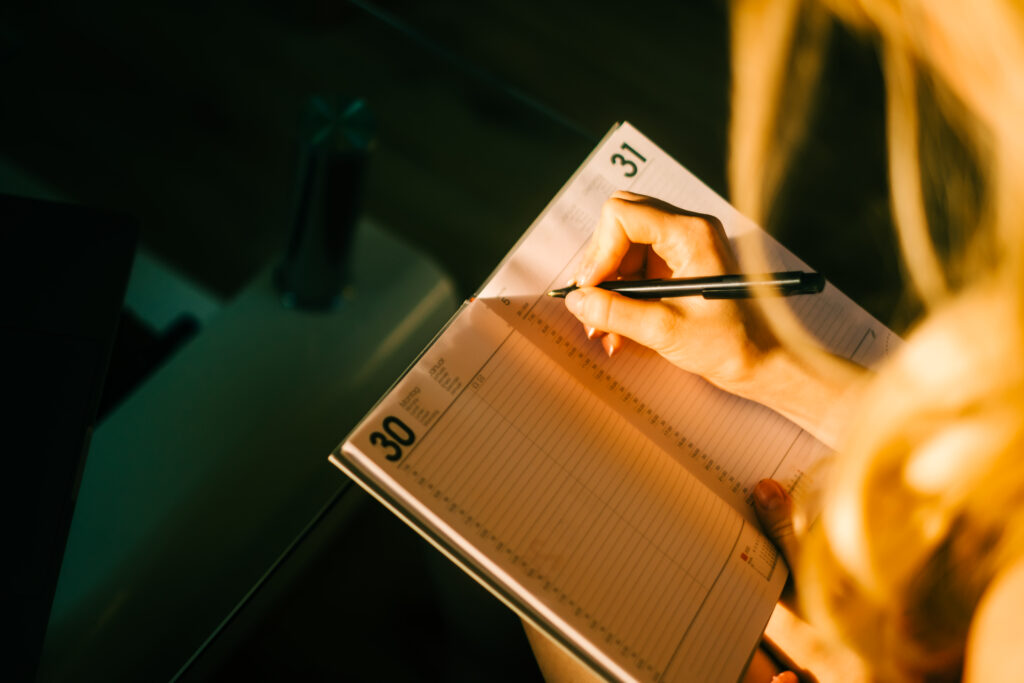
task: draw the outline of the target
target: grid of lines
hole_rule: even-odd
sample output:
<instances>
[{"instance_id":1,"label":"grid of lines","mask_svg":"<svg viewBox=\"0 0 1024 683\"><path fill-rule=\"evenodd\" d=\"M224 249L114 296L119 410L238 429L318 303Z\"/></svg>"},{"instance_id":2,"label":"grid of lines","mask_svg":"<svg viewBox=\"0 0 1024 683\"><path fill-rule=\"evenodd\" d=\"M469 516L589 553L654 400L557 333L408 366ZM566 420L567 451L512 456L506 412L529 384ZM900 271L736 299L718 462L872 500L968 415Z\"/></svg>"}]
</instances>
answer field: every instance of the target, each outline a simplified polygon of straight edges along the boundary
<instances>
[{"instance_id":1,"label":"grid of lines","mask_svg":"<svg viewBox=\"0 0 1024 683\"><path fill-rule=\"evenodd\" d=\"M536 593L594 642L617 654L620 663L640 677L658 681L733 549L743 521L727 505L650 443L644 436L585 390L519 335L512 335L484 368L475 383L452 405L445 417L403 461L399 468L402 478L428 490L427 504L466 538L494 549L503 568Z\"/></svg>"}]
</instances>

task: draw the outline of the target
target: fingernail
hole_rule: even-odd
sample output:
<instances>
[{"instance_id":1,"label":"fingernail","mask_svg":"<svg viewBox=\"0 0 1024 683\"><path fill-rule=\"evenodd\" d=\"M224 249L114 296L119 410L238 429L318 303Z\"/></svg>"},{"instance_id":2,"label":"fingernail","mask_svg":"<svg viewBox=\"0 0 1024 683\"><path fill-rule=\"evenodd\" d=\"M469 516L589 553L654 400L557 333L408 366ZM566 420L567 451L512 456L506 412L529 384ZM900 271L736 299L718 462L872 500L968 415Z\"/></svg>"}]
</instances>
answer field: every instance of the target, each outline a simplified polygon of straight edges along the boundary
<instances>
[{"instance_id":1,"label":"fingernail","mask_svg":"<svg viewBox=\"0 0 1024 683\"><path fill-rule=\"evenodd\" d=\"M583 293L577 290L569 293L565 298L565 303L567 308L573 315L577 316L581 313L583 305Z\"/></svg>"},{"instance_id":2,"label":"fingernail","mask_svg":"<svg viewBox=\"0 0 1024 683\"><path fill-rule=\"evenodd\" d=\"M780 508L784 501L784 493L779 484L772 480L761 480L755 487L753 492L755 500L758 506L764 510L769 512L774 511Z\"/></svg>"},{"instance_id":3,"label":"fingernail","mask_svg":"<svg viewBox=\"0 0 1024 683\"><path fill-rule=\"evenodd\" d=\"M597 332L596 328L592 327L587 327L585 328L587 339L590 340L598 333Z\"/></svg>"},{"instance_id":4,"label":"fingernail","mask_svg":"<svg viewBox=\"0 0 1024 683\"><path fill-rule=\"evenodd\" d=\"M592 264L583 264L577 274L576 282L581 285L589 284L591 276L593 275L594 267Z\"/></svg>"},{"instance_id":5,"label":"fingernail","mask_svg":"<svg viewBox=\"0 0 1024 683\"><path fill-rule=\"evenodd\" d=\"M602 339L602 344L609 358L610 358L620 349L613 335L609 335Z\"/></svg>"}]
</instances>

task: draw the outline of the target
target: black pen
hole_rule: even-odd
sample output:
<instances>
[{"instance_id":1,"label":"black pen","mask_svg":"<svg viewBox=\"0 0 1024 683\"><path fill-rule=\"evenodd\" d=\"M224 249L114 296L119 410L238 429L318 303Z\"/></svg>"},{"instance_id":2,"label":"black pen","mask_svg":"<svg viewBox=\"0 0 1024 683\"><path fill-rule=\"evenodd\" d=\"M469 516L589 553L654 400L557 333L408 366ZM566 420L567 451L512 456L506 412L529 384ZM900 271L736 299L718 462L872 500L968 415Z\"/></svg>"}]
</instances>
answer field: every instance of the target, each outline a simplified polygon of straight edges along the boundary
<instances>
[{"instance_id":1,"label":"black pen","mask_svg":"<svg viewBox=\"0 0 1024 683\"><path fill-rule=\"evenodd\" d=\"M821 274L801 271L788 271L756 275L735 274L681 279L621 280L598 283L597 287L635 299L655 299L686 296L702 296L706 299L740 299L758 296L786 296L819 293L824 289L825 279ZM562 298L579 287L574 285L549 291L548 296Z\"/></svg>"}]
</instances>

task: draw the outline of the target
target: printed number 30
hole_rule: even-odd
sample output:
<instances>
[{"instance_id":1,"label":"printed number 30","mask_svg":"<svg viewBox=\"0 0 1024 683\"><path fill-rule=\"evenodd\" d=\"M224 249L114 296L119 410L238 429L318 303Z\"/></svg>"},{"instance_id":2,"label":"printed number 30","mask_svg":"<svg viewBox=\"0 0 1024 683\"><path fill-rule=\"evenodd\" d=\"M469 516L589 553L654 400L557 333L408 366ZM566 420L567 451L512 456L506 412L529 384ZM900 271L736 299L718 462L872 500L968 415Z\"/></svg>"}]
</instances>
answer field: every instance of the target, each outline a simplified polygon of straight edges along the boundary
<instances>
[{"instance_id":1,"label":"printed number 30","mask_svg":"<svg viewBox=\"0 0 1024 683\"><path fill-rule=\"evenodd\" d=\"M371 444L380 446L390 451L384 455L386 459L393 462L399 460L402 456L402 446L411 446L415 439L414 433L404 422L393 416L386 416L381 424L383 432L373 432L370 436Z\"/></svg>"},{"instance_id":2,"label":"printed number 30","mask_svg":"<svg viewBox=\"0 0 1024 683\"><path fill-rule=\"evenodd\" d=\"M638 168L637 162L633 161L622 154L617 153L612 155L611 162L615 165L620 165L624 167L624 176L628 178L633 177L637 174ZM626 143L622 143L621 149L631 154L641 163L646 162L646 158L631 147Z\"/></svg>"}]
</instances>

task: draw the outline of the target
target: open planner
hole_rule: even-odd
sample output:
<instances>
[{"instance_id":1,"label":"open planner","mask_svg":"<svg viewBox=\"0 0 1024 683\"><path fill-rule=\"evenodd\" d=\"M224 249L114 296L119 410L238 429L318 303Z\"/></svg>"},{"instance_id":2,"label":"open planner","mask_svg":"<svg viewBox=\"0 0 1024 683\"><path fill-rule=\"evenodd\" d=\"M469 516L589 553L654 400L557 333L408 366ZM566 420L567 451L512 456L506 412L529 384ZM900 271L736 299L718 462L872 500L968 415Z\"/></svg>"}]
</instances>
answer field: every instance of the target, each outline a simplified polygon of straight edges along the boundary
<instances>
[{"instance_id":1,"label":"open planner","mask_svg":"<svg viewBox=\"0 0 1024 683\"><path fill-rule=\"evenodd\" d=\"M719 218L731 240L764 239L774 271L806 269L805 265L626 122L613 128L528 230L474 298L465 303L430 345L329 459L513 609L602 676L620 680L737 680L755 647L786 581L787 568L754 520L749 493L758 480L771 476L795 491L808 484L814 465L828 449L777 413L721 391L633 343L609 359L559 301L545 294L569 280L609 195L618 188L653 196L679 207ZM870 367L897 341L891 332L829 283L822 294L789 298L798 315L832 352Z\"/></svg>"}]
</instances>

